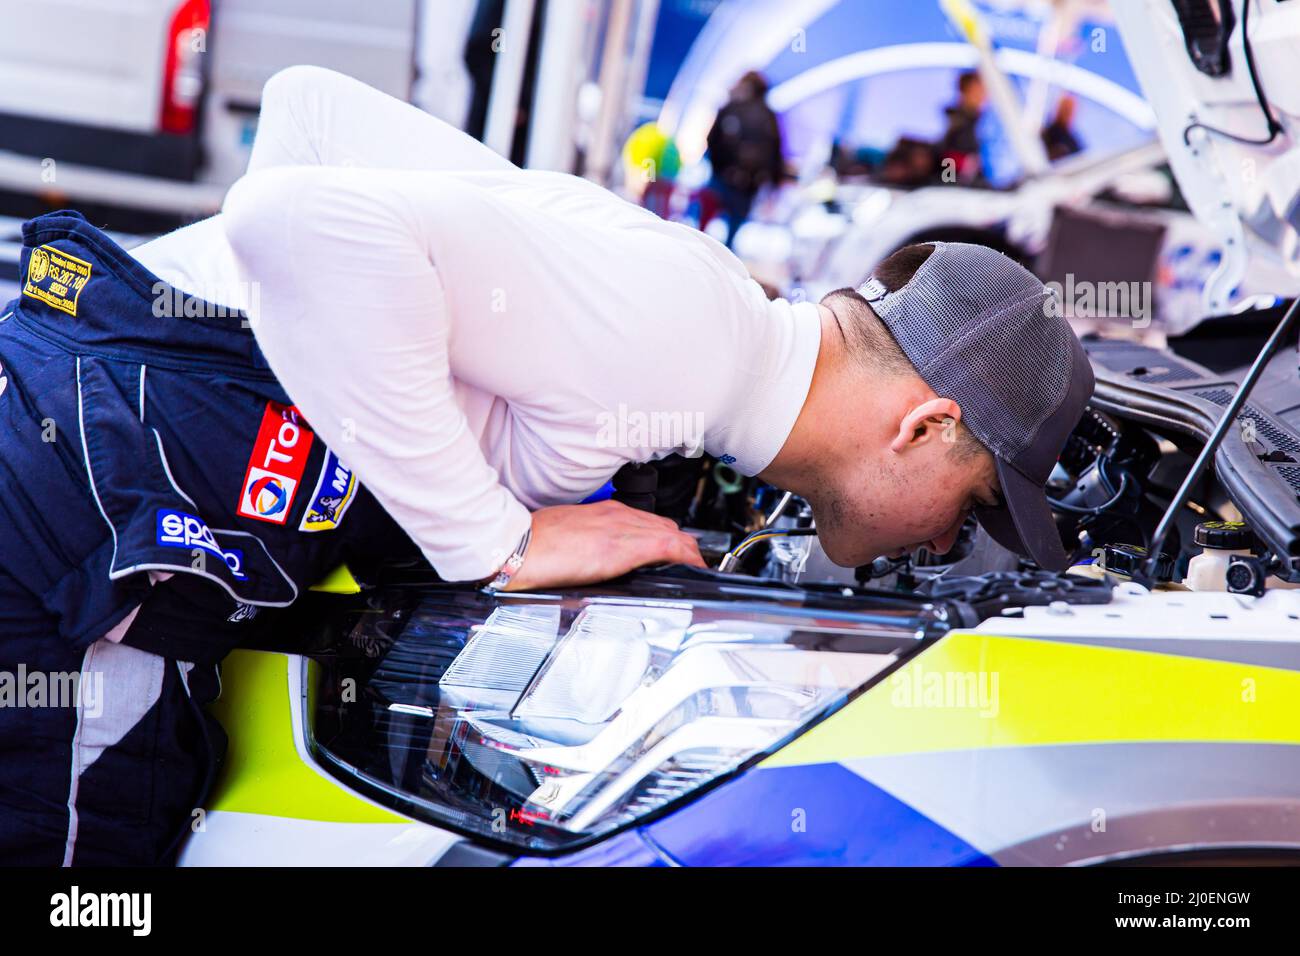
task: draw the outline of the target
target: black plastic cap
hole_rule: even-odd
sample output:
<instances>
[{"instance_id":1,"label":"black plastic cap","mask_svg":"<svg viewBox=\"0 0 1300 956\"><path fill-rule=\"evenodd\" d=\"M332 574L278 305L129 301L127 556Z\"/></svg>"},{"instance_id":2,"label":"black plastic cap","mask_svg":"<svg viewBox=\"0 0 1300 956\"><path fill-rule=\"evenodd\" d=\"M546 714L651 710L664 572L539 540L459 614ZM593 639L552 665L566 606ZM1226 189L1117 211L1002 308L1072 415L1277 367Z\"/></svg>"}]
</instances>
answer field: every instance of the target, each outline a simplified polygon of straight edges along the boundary
<instances>
[{"instance_id":1,"label":"black plastic cap","mask_svg":"<svg viewBox=\"0 0 1300 956\"><path fill-rule=\"evenodd\" d=\"M1203 548L1230 550L1239 550L1252 548L1256 542L1256 536L1244 522L1228 521L1208 521L1199 523L1194 530L1194 543Z\"/></svg>"},{"instance_id":2,"label":"black plastic cap","mask_svg":"<svg viewBox=\"0 0 1300 956\"><path fill-rule=\"evenodd\" d=\"M1149 559L1148 549L1139 546L1126 544L1110 544L1103 547L1099 563L1107 572L1133 578L1143 567ZM1171 556L1161 551L1158 557L1155 572L1155 580L1169 580L1174 565Z\"/></svg>"}]
</instances>

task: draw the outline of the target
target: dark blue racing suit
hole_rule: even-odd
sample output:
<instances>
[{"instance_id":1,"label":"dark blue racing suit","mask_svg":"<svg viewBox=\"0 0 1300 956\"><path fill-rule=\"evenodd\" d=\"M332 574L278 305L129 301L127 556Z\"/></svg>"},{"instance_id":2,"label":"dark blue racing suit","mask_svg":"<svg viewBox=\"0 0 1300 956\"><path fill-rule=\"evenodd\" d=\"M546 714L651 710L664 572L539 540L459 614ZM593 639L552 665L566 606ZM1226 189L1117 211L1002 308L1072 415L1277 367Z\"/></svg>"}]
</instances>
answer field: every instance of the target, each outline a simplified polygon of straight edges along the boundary
<instances>
[{"instance_id":1,"label":"dark blue racing suit","mask_svg":"<svg viewBox=\"0 0 1300 956\"><path fill-rule=\"evenodd\" d=\"M413 547L342 460L320 442L267 366L243 315L168 287L75 212L44 215L25 224L18 298L0 308L0 862L38 864L169 863L223 753L225 736L202 708L219 694L219 662L343 560Z\"/></svg>"}]
</instances>

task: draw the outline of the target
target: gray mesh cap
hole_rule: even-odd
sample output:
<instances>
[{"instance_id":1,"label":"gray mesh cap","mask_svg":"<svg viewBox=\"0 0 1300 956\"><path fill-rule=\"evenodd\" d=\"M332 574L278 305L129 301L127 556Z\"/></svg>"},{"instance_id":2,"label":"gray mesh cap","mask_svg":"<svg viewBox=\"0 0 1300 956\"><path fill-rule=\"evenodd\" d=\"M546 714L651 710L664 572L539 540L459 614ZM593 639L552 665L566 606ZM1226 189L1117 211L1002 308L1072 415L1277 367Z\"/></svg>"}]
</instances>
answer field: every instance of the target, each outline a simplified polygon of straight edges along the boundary
<instances>
[{"instance_id":1,"label":"gray mesh cap","mask_svg":"<svg viewBox=\"0 0 1300 956\"><path fill-rule=\"evenodd\" d=\"M1062 570L1069 563L1043 489L1069 435L1081 417L1095 385L1092 370L1081 344L1059 309L1046 305L1052 290L1011 258L979 244L932 242L933 250L906 285L890 293L874 276L859 288L922 378L938 395L958 402L967 427L994 454L1004 501L998 508L977 508L976 517L995 541L1051 570Z\"/></svg>"}]
</instances>

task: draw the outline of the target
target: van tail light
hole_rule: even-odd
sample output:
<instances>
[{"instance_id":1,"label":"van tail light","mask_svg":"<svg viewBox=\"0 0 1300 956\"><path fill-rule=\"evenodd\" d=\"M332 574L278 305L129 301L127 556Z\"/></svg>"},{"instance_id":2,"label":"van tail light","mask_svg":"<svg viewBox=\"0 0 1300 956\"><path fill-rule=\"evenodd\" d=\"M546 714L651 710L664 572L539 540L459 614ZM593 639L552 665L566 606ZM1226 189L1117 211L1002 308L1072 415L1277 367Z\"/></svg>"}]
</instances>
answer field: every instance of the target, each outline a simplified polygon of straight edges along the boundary
<instances>
[{"instance_id":1,"label":"van tail light","mask_svg":"<svg viewBox=\"0 0 1300 956\"><path fill-rule=\"evenodd\" d=\"M160 120L162 131L170 133L192 133L196 127L197 113L203 85L201 58L206 48L211 16L210 0L185 0L176 9L168 30Z\"/></svg>"}]
</instances>

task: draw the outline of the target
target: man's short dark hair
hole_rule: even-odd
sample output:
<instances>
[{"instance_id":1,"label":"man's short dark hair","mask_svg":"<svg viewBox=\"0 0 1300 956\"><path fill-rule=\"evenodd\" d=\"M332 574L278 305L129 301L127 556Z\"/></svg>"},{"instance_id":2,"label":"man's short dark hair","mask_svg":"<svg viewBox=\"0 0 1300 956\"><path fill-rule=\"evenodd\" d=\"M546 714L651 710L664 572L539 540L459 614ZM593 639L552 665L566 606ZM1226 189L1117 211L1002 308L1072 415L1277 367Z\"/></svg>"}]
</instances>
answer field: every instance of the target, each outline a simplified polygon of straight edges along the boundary
<instances>
[{"instance_id":1,"label":"man's short dark hair","mask_svg":"<svg viewBox=\"0 0 1300 956\"><path fill-rule=\"evenodd\" d=\"M877 373L892 377L916 374L916 370L885 325L874 312L865 298L853 288L842 288L829 293L823 300L841 320L840 324L851 354L860 364Z\"/></svg>"},{"instance_id":2,"label":"man's short dark hair","mask_svg":"<svg viewBox=\"0 0 1300 956\"><path fill-rule=\"evenodd\" d=\"M873 276L890 292L896 291L910 282L920 267L933 252L935 247L932 243L915 243L900 248L883 260L873 272Z\"/></svg>"},{"instance_id":3,"label":"man's short dark hair","mask_svg":"<svg viewBox=\"0 0 1300 956\"><path fill-rule=\"evenodd\" d=\"M851 352L862 364L877 373L889 376L918 375L917 371L887 327L871 307L870 303L855 289L848 287L829 292L823 301L829 300L836 314L844 318L841 325ZM871 274L890 293L907 284L935 249L931 243L917 243L900 248L884 259ZM963 423L959 423L953 451L964 462L988 451Z\"/></svg>"},{"instance_id":4,"label":"man's short dark hair","mask_svg":"<svg viewBox=\"0 0 1300 956\"><path fill-rule=\"evenodd\" d=\"M916 370L884 323L876 314L866 299L854 288L842 288L829 293L825 298L834 300L849 321L845 322L843 331L856 358L876 371L890 375L916 375ZM903 247L890 255L879 264L872 274L889 292L895 291L907 284L935 248L930 243L918 243Z\"/></svg>"}]
</instances>

